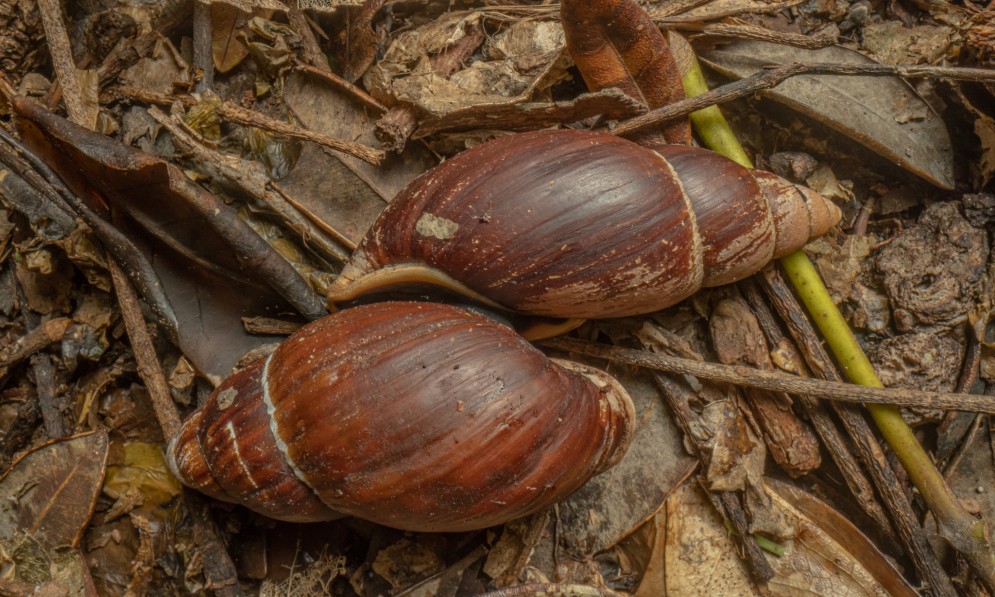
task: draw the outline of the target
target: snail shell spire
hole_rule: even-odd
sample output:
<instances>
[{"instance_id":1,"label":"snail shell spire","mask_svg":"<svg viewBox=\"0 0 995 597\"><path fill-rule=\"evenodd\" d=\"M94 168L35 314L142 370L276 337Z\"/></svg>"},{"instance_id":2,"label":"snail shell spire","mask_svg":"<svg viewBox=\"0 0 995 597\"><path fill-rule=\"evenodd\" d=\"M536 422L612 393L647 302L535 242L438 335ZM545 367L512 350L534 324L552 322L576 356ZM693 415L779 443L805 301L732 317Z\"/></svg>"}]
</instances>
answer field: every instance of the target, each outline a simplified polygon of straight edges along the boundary
<instances>
[{"instance_id":1,"label":"snail shell spire","mask_svg":"<svg viewBox=\"0 0 995 597\"><path fill-rule=\"evenodd\" d=\"M573 130L547 130L502 137L465 152L432 169L406 187L379 216L328 294L331 302L342 302L379 283L378 278L397 280L410 272L414 279L468 289L468 293L513 310L550 317L599 318L644 314L670 306L706 286L725 284L757 272L772 259L790 252L823 234L839 220L840 210L817 194L770 174L752 171L707 150L682 146L645 147L613 136Z\"/></svg>"}]
</instances>

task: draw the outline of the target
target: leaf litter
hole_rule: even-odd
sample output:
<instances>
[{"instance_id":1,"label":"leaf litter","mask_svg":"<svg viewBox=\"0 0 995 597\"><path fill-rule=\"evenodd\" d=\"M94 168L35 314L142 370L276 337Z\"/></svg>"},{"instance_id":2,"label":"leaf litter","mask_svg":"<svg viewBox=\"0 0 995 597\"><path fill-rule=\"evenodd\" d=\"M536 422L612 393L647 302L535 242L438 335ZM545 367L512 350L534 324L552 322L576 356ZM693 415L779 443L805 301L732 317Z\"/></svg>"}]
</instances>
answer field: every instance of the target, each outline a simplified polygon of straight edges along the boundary
<instances>
[{"instance_id":1,"label":"leaf litter","mask_svg":"<svg viewBox=\"0 0 995 597\"><path fill-rule=\"evenodd\" d=\"M323 2L307 15L270 2L214 2L200 17L166 8L134 11L120 6L93 15L82 5L65 15L83 30L91 75L82 77L89 124L113 140L151 152L186 176L205 183L199 162L128 88L139 90L201 135L207 149L254 170L255 192L281 193L302 217L350 248L398 190L445 155L505 132L552 125L599 126L640 113L643 108L610 90L584 96L554 11L525 7L390 13L368 8L370 30L383 47L362 49L356 90L301 65L307 39L288 25L300 15L321 41L347 30L354 2ZM787 548L788 556L769 558L777 574L767 587L776 593L853 591L864 594L908 594L908 584L887 560L854 530L848 543L841 514L795 489L770 488L764 474L778 468L790 474L791 444L775 459L771 424L798 408L781 396L765 410L748 407L745 395L685 380L695 436L705 449L707 465L688 480L697 462L649 379L625 370L618 372L640 404L636 443L624 461L552 511L490 531L445 537L406 535L355 520L312 528L266 522L242 510L218 505L242 581L266 594L371 593L458 595L529 583L582 583L633 594L700 594L719 587L719 576L695 575L707 568L692 549L707 545L728 573L726 589L747 594L754 589L711 506L686 496L700 485L747 494L753 525ZM851 210L845 229L820 242L813 253L838 302L845 306L888 384L949 389L959 378L968 321L982 330L990 317L989 186L992 178L990 88L952 83L933 90L930 102L896 80L836 77L833 89L800 102L801 118L761 107L744 120L744 138L781 173L803 181ZM89 227L56 208L19 176L3 168L0 243L4 356L37 329L32 351L54 366L55 382L44 388L27 356L11 362L0 392L3 457L35 447L11 469L35 482L60 473L61 468L24 464L52 450L47 432L108 428L111 458L86 458L91 506L60 502L59 507L82 515L50 547L23 533L26 522L10 522L2 557L19 554L63 575L38 575L23 564L21 581L62 588L92 583L101 594L201 591L207 587L203 546L195 537L195 515L164 468L155 427L112 299L105 255ZM271 316L292 327L301 321L292 307L237 279L248 276L215 236L171 201L150 219L113 205L115 225L127 232L169 291L180 332L199 336L203 350L169 348L167 331L158 330L176 401L194 406L243 353L274 341L243 332L242 316ZM733 0L706 4L680 14L659 2L648 7L660 23L688 23L691 30L733 14L784 36L852 32L873 59L900 64L965 59L992 66L987 21L930 6L937 23L907 15L879 14L858 2L836 10ZM216 91L229 102L334 138L378 147L377 122L402 107L413 121L401 129L399 145L379 168L304 140L296 158L281 137L215 118L205 125L190 121L189 106L211 101L206 94L194 95L204 65L215 69ZM752 358L794 369L735 306L742 300L719 292L655 316L709 361L722 356L721 340L749 328ZM0 47L0 71L14 86L57 105L56 78L43 59L44 33L25 0L9 0L14 43ZM260 208L235 211L281 255L290 256L305 283L320 292L335 259L308 257L308 238ZM950 481L960 496L986 486L986 427L970 436ZM922 178L848 165L845 145L807 119L826 123ZM763 61L812 60L810 54L785 45L743 41L716 45ZM891 101L869 125L850 111L827 113L828 107L855 96ZM834 487L832 465L810 461L793 472ZM67 181L96 208L125 174L97 174L110 185L96 193ZM624 341L639 324L615 322L592 332ZM955 181L979 198L963 204L922 182L949 188ZM245 199L218 175L210 185L229 204ZM206 57L195 46L204 23L212 25ZM850 234L862 206L871 212L863 234ZM943 413L909 413L929 425ZM995 377L983 344L982 375ZM930 106L938 96L963 113ZM977 499L977 510L993 516L986 499ZM784 425L808 424L793 413ZM957 137L951 144L939 116Z\"/></svg>"}]
</instances>

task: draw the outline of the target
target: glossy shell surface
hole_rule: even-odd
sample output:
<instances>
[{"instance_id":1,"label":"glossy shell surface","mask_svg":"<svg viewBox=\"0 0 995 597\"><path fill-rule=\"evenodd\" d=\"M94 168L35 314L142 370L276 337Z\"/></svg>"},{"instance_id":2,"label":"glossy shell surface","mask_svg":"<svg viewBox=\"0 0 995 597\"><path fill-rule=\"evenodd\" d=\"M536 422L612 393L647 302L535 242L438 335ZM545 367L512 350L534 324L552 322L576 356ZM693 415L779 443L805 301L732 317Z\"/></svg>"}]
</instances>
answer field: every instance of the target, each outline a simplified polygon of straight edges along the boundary
<instances>
[{"instance_id":1,"label":"glossy shell surface","mask_svg":"<svg viewBox=\"0 0 995 597\"><path fill-rule=\"evenodd\" d=\"M457 156L412 182L380 215L329 294L332 302L358 280L382 269L411 263L441 272L479 294L512 310L553 317L600 318L648 313L672 305L705 286L728 283L755 272L773 258L788 253L832 227L839 218L839 210L819 196L776 178L773 182L707 150L680 146L644 147L614 136L558 129L501 137ZM803 222L804 232L778 233L778 224Z\"/></svg>"},{"instance_id":2,"label":"glossy shell surface","mask_svg":"<svg viewBox=\"0 0 995 597\"><path fill-rule=\"evenodd\" d=\"M343 513L402 529L425 531L458 531L487 527L532 513L564 498L620 457L627 445L633 422L632 403L616 381L596 369L552 361L507 328L459 308L436 304L393 302L348 309L303 327L265 360L230 377L188 421L170 449L170 461L179 478L220 498L239 502L266 515L292 520L322 520Z\"/></svg>"}]
</instances>

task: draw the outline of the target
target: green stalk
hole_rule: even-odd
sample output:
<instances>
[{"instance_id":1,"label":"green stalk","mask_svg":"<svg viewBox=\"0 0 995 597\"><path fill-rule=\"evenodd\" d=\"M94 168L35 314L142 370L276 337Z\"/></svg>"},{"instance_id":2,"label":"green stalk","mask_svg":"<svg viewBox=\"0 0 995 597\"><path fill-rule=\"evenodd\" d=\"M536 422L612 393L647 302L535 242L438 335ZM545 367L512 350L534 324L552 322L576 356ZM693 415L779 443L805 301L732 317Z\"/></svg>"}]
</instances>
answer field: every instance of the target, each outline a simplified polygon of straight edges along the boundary
<instances>
[{"instance_id":1,"label":"green stalk","mask_svg":"<svg viewBox=\"0 0 995 597\"><path fill-rule=\"evenodd\" d=\"M985 522L975 518L960 505L931 459L902 418L897 407L886 405L866 405L882 435L900 461L936 519L941 534L970 561L988 588L995 586L995 554L989 541ZM883 387L871 364L834 303L808 256L800 250L780 259L780 263L849 380L856 384L873 387ZM707 147L751 169L752 164L716 105L689 115L693 125ZM708 88L696 59L692 55L683 78L686 93L690 98L707 92Z\"/></svg>"},{"instance_id":2,"label":"green stalk","mask_svg":"<svg viewBox=\"0 0 995 597\"><path fill-rule=\"evenodd\" d=\"M693 127L706 146L713 151L727 157L748 168L753 168L753 164L732 130L718 106L714 105L692 113L688 115ZM683 82L686 95L690 98L707 92L708 88L699 64L689 47L687 52L691 53L690 60L685 61L690 71L683 75Z\"/></svg>"}]
</instances>

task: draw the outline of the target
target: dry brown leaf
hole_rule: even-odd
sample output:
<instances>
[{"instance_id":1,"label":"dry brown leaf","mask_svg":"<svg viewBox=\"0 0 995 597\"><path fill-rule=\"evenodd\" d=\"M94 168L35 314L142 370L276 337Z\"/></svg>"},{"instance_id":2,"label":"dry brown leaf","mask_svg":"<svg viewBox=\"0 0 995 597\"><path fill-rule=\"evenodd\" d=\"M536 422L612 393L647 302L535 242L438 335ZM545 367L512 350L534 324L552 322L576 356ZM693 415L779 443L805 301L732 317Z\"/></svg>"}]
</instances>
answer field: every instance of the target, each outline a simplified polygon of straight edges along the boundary
<instances>
[{"instance_id":1,"label":"dry brown leaf","mask_svg":"<svg viewBox=\"0 0 995 597\"><path fill-rule=\"evenodd\" d=\"M310 300L313 318L325 312L322 301L294 271L283 258L241 220L234 209L195 183L174 165L73 125L30 101L18 102L19 123L37 152L52 162L57 170L75 173L71 185L78 195L111 201L115 207L130 216L114 223L147 255L154 268L176 318L174 330L180 347L202 373L218 381L228 374L243 353L269 340L246 334L240 322L243 315L273 315L289 306L274 295L296 285ZM281 281L268 287L259 274L266 269L279 272Z\"/></svg>"},{"instance_id":2,"label":"dry brown leaf","mask_svg":"<svg viewBox=\"0 0 995 597\"><path fill-rule=\"evenodd\" d=\"M20 534L26 534L46 547L77 546L92 513L102 484L108 450L108 436L103 430L45 443L17 459L0 480L0 495L8 496L0 510L0 541L8 541Z\"/></svg>"},{"instance_id":3,"label":"dry brown leaf","mask_svg":"<svg viewBox=\"0 0 995 597\"><path fill-rule=\"evenodd\" d=\"M361 9L347 13L348 26L345 33L345 47L343 52L344 64L342 71L343 78L348 82L353 83L360 78L375 61L378 50L384 45L387 33L386 28L383 23L373 23L384 5L385 0L365 0Z\"/></svg>"},{"instance_id":4,"label":"dry brown leaf","mask_svg":"<svg viewBox=\"0 0 995 597\"><path fill-rule=\"evenodd\" d=\"M415 30L398 35L388 49L383 59L366 73L363 81L372 95L387 104L411 104L428 115L438 118L455 111L478 105L518 104L528 101L537 90L544 89L565 76L566 61L560 59L564 42L563 31L558 23L547 21L523 20L489 38L484 50L487 55L503 57L499 59L475 62L451 74L439 71L432 59L464 38L473 36L483 27L484 13L474 12L467 14L453 13Z\"/></svg>"},{"instance_id":5,"label":"dry brown leaf","mask_svg":"<svg viewBox=\"0 0 995 597\"><path fill-rule=\"evenodd\" d=\"M332 227L355 244L359 242L372 222L389 201L408 183L437 162L423 146L413 144L401 155L390 155L378 166L373 166L354 157L326 151L312 143L305 143L298 163L288 176L280 182L280 187L304 209ZM309 74L295 72L285 82L284 97L295 116L307 129L341 139L348 139L374 146L378 144L374 132L374 123L379 114L373 114L321 80Z\"/></svg>"},{"instance_id":6,"label":"dry brown leaf","mask_svg":"<svg viewBox=\"0 0 995 597\"><path fill-rule=\"evenodd\" d=\"M652 542L648 559L648 564L643 572L642 579L633 597L657 597L666 596L666 570L664 556L667 543L667 509L664 508L650 520L646 522L644 526L652 528Z\"/></svg>"},{"instance_id":7,"label":"dry brown leaf","mask_svg":"<svg viewBox=\"0 0 995 597\"><path fill-rule=\"evenodd\" d=\"M835 303L839 304L850 298L858 278L870 253L871 237L848 235L841 244L831 237L824 237L809 244L806 249L812 256L819 271Z\"/></svg>"},{"instance_id":8,"label":"dry brown leaf","mask_svg":"<svg viewBox=\"0 0 995 597\"><path fill-rule=\"evenodd\" d=\"M250 52L238 38L239 34L247 31L246 25L248 14L229 4L216 2L210 6L211 24L211 44L212 58L215 69L220 73L226 73L239 64Z\"/></svg>"},{"instance_id":9,"label":"dry brown leaf","mask_svg":"<svg viewBox=\"0 0 995 597\"><path fill-rule=\"evenodd\" d=\"M593 478L558 506L559 517L558 536L562 549L580 560L609 548L651 517L661 508L667 495L694 470L698 461L686 453L683 446L683 437L660 400L658 391L649 377L622 371L614 371L635 403L637 425L632 442L626 454L618 464Z\"/></svg>"},{"instance_id":10,"label":"dry brown leaf","mask_svg":"<svg viewBox=\"0 0 995 597\"><path fill-rule=\"evenodd\" d=\"M773 595L801 596L805 595L896 596L913 597L916 593L853 524L824 504L787 484L778 483L769 486L772 506L794 522L797 534L781 541L784 556L765 554L776 574L766 587ZM666 594L687 597L711 595L762 595L750 579L738 555L738 549L723 523L697 485L688 482L667 500L666 552L653 557L662 557L666 568Z\"/></svg>"},{"instance_id":11,"label":"dry brown leaf","mask_svg":"<svg viewBox=\"0 0 995 597\"><path fill-rule=\"evenodd\" d=\"M122 74L121 81L125 85L164 95L172 94L175 85L191 83L190 69L177 50L167 38L161 37L156 40L153 51L146 57L142 58Z\"/></svg>"},{"instance_id":12,"label":"dry brown leaf","mask_svg":"<svg viewBox=\"0 0 995 597\"><path fill-rule=\"evenodd\" d=\"M835 75L802 75L790 79L762 94L799 111L853 139L890 161L942 188L953 189L953 153L949 134L941 118L899 77L859 77ZM792 63L814 63L861 64L874 62L854 51L837 46L811 50L752 40L741 40L702 54L703 61L726 76L741 78L754 74L766 66L780 66Z\"/></svg>"}]
</instances>

